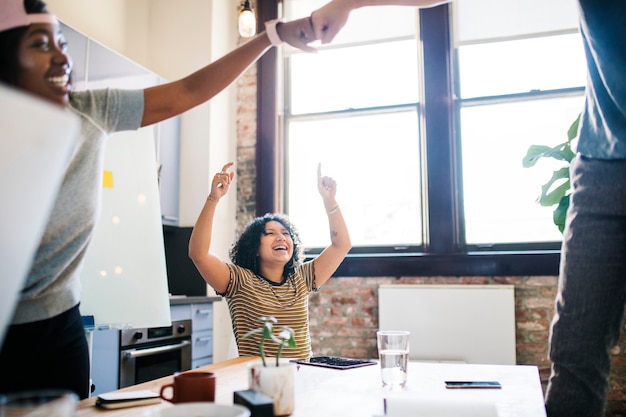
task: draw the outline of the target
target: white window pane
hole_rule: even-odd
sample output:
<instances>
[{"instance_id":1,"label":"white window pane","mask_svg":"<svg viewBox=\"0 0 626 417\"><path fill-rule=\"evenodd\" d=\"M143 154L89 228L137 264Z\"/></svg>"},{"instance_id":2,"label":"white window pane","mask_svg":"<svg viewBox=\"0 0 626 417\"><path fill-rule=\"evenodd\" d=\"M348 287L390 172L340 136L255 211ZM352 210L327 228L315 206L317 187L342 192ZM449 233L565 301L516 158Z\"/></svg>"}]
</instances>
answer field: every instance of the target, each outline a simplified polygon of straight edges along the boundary
<instances>
[{"instance_id":1,"label":"white window pane","mask_svg":"<svg viewBox=\"0 0 626 417\"><path fill-rule=\"evenodd\" d=\"M413 36L417 32L416 27L418 23L418 8L391 6L362 7L352 11L346 24L333 40L330 46L335 47L348 43L367 42L377 40L390 39ZM291 20L307 16L313 11L327 3L329 0L290 0L285 2L285 20ZM312 46L321 46L318 42Z\"/></svg>"},{"instance_id":2,"label":"white window pane","mask_svg":"<svg viewBox=\"0 0 626 417\"><path fill-rule=\"evenodd\" d=\"M315 10L319 8L328 3L328 0L284 0L284 15L286 20L288 21L303 17L308 16Z\"/></svg>"},{"instance_id":3,"label":"white window pane","mask_svg":"<svg viewBox=\"0 0 626 417\"><path fill-rule=\"evenodd\" d=\"M560 241L562 236L552 221L553 207L543 207L535 202L541 191L541 186L550 179L554 170L563 167L563 163L540 160L534 168L524 168L521 161L532 144L554 146L566 140L568 128L582 109L583 97L575 97L549 100L520 102L512 104L470 107L461 110L462 160L466 242L472 244Z\"/></svg>"},{"instance_id":4,"label":"white window pane","mask_svg":"<svg viewBox=\"0 0 626 417\"><path fill-rule=\"evenodd\" d=\"M491 39L498 39L516 37L532 34L566 31L578 28L578 10L576 0L459 0L453 2L453 7L457 29L455 32L457 45Z\"/></svg>"},{"instance_id":5,"label":"white window pane","mask_svg":"<svg viewBox=\"0 0 626 417\"><path fill-rule=\"evenodd\" d=\"M288 126L287 187L287 205L289 216L299 228L305 247L321 247L329 245L328 222L321 199L316 187L317 163L321 162L323 175L329 175L336 179L338 184L337 199L348 224L353 246L418 245L422 243L422 227L418 124L416 111L401 112L310 121L292 121Z\"/></svg>"},{"instance_id":6,"label":"white window pane","mask_svg":"<svg viewBox=\"0 0 626 417\"><path fill-rule=\"evenodd\" d=\"M580 34L571 34L513 41L461 46L458 51L461 98L501 95L528 92L532 90L549 90L584 86L586 81L586 70L584 53Z\"/></svg>"},{"instance_id":7,"label":"white window pane","mask_svg":"<svg viewBox=\"0 0 626 417\"><path fill-rule=\"evenodd\" d=\"M293 54L290 59L290 71L291 114L324 112L357 108L364 108L417 102L419 95L417 64L417 46L415 40L411 40L321 51L317 54Z\"/></svg>"}]
</instances>

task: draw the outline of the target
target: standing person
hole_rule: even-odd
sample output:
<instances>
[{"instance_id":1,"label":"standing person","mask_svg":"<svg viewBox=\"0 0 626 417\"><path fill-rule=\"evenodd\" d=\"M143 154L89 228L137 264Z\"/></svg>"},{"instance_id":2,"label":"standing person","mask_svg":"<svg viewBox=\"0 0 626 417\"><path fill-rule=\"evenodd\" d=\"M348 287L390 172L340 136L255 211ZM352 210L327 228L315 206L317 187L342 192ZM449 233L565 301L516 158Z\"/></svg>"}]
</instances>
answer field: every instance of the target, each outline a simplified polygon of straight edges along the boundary
<instances>
[{"instance_id":1,"label":"standing person","mask_svg":"<svg viewBox=\"0 0 626 417\"><path fill-rule=\"evenodd\" d=\"M244 334L258 328L260 316L273 316L278 319L277 328L287 326L295 331L296 349L284 347L282 353L284 357L306 358L312 355L309 327L308 297L310 292L316 291L329 280L351 248L349 233L340 209L336 201L336 182L332 178L320 175L322 167L318 166L317 186L328 216L331 244L312 261L303 262L302 248L298 232L286 216L279 214L267 214L250 221L229 251L232 263L226 263L210 252L215 210L220 199L228 192L234 173L227 171L233 166L232 162L227 164L214 177L209 195L192 232L189 245L189 255L206 282L220 295L226 297L231 315L232 325L240 356L258 356L259 335L243 339ZM268 344L264 346L267 356L275 356L278 345Z\"/></svg>"},{"instance_id":2,"label":"standing person","mask_svg":"<svg viewBox=\"0 0 626 417\"><path fill-rule=\"evenodd\" d=\"M610 351L618 342L623 322L626 299L626 76L626 1L592 0L578 0L580 27L586 56L587 68L586 98L580 121L577 154L570 167L572 193L563 238L559 283L550 337L550 357L553 363L546 395L546 408L549 417L572 416L604 416L611 366Z\"/></svg>"},{"instance_id":3,"label":"standing person","mask_svg":"<svg viewBox=\"0 0 626 417\"><path fill-rule=\"evenodd\" d=\"M555 312L550 333L550 358L553 363L546 395L546 408L549 417L574 416L597 417L604 415L611 367L610 351L619 341L626 303L626 81L626 69L626 0L578 0L580 27L586 56L587 74L586 98L580 121L577 154L570 167L572 193L562 245L558 292L555 302ZM356 7L378 4L410 4L417 5L418 1L334 0L312 14L312 20L316 36L329 43L345 23L350 11Z\"/></svg>"},{"instance_id":4,"label":"standing person","mask_svg":"<svg viewBox=\"0 0 626 417\"><path fill-rule=\"evenodd\" d=\"M67 169L53 209L23 288L20 299L0 353L0 392L6 392L42 388L62 388L74 391L83 399L89 395L89 357L79 306L80 286L79 275L84 256L93 233L101 195L101 179L107 134L115 131L134 130L175 116L210 99L226 87L271 47L282 40L308 51L306 39L314 39L308 18L280 24L274 21L267 24L267 29L215 62L180 80L142 90L118 90L112 89L78 92L71 92L72 61L67 52L67 45L56 18L47 12L45 4L38 0L0 0L0 81L62 107L78 115L81 121L81 136ZM24 123L37 123L24 113Z\"/></svg>"}]
</instances>

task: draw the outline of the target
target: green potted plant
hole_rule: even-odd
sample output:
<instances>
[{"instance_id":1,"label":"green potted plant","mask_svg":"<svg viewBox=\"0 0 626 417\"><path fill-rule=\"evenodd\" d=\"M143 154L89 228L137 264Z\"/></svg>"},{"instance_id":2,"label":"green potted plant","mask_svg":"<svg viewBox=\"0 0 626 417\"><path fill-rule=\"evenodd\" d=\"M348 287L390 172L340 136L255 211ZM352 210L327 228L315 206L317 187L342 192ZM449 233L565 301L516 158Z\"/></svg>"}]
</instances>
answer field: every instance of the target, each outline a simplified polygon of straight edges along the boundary
<instances>
[{"instance_id":1,"label":"green potted plant","mask_svg":"<svg viewBox=\"0 0 626 417\"><path fill-rule=\"evenodd\" d=\"M296 343L294 337L294 331L288 327L284 327L278 335L274 335L274 326L277 322L276 318L272 316L262 316L259 320L263 325L261 328L253 330L245 334L242 338L247 338L255 334L261 334L261 338L259 344L259 351L262 361L264 367L267 367L266 358L264 347L265 340L271 340L277 343L279 346L275 357L276 365L278 368L282 350L285 344L292 348L296 348Z\"/></svg>"},{"instance_id":2,"label":"green potted plant","mask_svg":"<svg viewBox=\"0 0 626 417\"><path fill-rule=\"evenodd\" d=\"M296 364L288 361L281 364L280 358L285 345L295 349L296 345L294 337L294 331L288 327L283 327L279 334L274 334L274 326L277 322L277 318L270 316L262 316L259 320L262 326L245 334L242 338L247 338L255 334L260 334L259 351L261 362L249 365L249 388L262 393L273 399L274 416L284 416L292 414L295 408L295 386ZM266 361L265 342L271 340L279 345L275 358L275 362Z\"/></svg>"},{"instance_id":3,"label":"green potted plant","mask_svg":"<svg viewBox=\"0 0 626 417\"><path fill-rule=\"evenodd\" d=\"M554 171L550 180L541 187L541 193L537 200L540 205L547 207L557 205L553 212L553 221L562 234L565 224L566 216L570 201L570 164L575 155L573 141L577 138L580 113L567 131L567 140L553 147L542 145L531 145L528 150L526 155L523 160L523 166L527 168L535 166L538 160L542 158L551 158L564 162L564 166Z\"/></svg>"}]
</instances>

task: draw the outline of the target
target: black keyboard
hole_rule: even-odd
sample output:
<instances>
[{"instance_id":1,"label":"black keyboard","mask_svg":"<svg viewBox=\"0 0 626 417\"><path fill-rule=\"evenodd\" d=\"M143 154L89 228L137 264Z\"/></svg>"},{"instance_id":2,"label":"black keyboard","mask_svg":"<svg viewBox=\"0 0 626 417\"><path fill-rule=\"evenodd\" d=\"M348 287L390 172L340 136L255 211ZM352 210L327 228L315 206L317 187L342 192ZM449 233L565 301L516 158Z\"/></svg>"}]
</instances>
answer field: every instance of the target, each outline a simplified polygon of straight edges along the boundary
<instances>
[{"instance_id":1,"label":"black keyboard","mask_svg":"<svg viewBox=\"0 0 626 417\"><path fill-rule=\"evenodd\" d=\"M330 356L314 356L307 359L297 360L293 361L300 364L333 368L338 369L347 369L364 366L373 365L377 363L377 362L369 360Z\"/></svg>"}]
</instances>

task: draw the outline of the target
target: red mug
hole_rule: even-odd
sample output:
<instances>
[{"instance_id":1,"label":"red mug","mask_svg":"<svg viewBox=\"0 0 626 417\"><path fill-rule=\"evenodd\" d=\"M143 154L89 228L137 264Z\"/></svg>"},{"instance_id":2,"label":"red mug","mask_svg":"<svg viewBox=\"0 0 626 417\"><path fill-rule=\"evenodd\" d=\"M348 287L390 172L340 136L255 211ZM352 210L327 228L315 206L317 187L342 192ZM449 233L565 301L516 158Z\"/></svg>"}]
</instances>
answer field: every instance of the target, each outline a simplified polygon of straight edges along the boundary
<instances>
[{"instance_id":1,"label":"red mug","mask_svg":"<svg viewBox=\"0 0 626 417\"><path fill-rule=\"evenodd\" d=\"M185 372L174 375L173 383L162 386L160 392L161 398L173 403L196 402L214 402L215 398L216 378L215 373L205 372ZM166 391L171 391L171 397L166 396Z\"/></svg>"}]
</instances>

